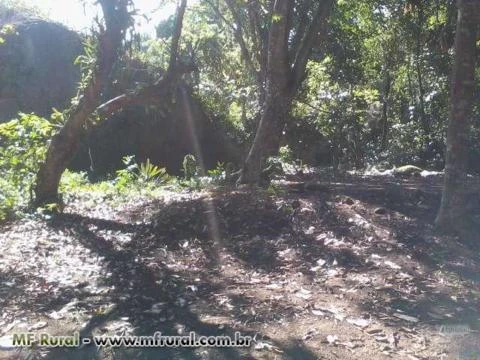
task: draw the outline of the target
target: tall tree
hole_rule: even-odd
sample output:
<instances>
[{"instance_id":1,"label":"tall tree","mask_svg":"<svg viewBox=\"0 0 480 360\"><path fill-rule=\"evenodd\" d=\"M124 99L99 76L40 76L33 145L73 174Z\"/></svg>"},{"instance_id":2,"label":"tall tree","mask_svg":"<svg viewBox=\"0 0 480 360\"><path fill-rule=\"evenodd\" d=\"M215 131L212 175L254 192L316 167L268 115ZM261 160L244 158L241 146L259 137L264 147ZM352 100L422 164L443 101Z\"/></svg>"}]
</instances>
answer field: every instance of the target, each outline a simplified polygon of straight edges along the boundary
<instances>
[{"instance_id":1,"label":"tall tree","mask_svg":"<svg viewBox=\"0 0 480 360\"><path fill-rule=\"evenodd\" d=\"M291 109L293 100L306 75L306 67L313 48L324 41L328 18L335 0L312 1L308 0L278 0L239 2L232 0L224 0L234 22L230 24L246 65L256 80L258 89L261 114L254 140L243 166L239 181L243 183L255 183L260 180L262 168L267 157L278 152L282 132ZM217 9L213 1L208 1ZM216 12L221 15L221 9Z\"/></svg>"},{"instance_id":2,"label":"tall tree","mask_svg":"<svg viewBox=\"0 0 480 360\"><path fill-rule=\"evenodd\" d=\"M468 148L469 132L473 108L475 81L476 46L480 16L480 2L476 0L458 0L458 14L455 44L455 60L452 72L450 100L450 115L447 133L447 152L445 170L444 188L441 205L436 221L438 227L462 231L465 225L466 215L464 187L467 179Z\"/></svg>"}]
</instances>

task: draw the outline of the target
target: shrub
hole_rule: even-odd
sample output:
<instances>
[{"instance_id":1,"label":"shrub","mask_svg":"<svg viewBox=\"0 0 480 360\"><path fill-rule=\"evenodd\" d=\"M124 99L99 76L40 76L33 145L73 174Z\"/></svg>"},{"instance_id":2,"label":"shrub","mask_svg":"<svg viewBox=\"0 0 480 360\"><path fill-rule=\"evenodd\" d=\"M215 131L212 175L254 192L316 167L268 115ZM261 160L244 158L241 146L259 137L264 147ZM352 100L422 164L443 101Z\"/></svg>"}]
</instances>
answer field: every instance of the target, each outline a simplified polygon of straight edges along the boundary
<instances>
[{"instance_id":1,"label":"shrub","mask_svg":"<svg viewBox=\"0 0 480 360\"><path fill-rule=\"evenodd\" d=\"M183 164L183 170L184 176L186 180L189 180L193 178L198 175L199 171L198 172L199 169L197 161L194 155L190 154L189 154L184 157Z\"/></svg>"},{"instance_id":2,"label":"shrub","mask_svg":"<svg viewBox=\"0 0 480 360\"><path fill-rule=\"evenodd\" d=\"M129 189L138 185L153 184L157 185L166 183L171 180L165 168L161 168L151 163L148 158L145 163L136 164L134 156L125 156L123 159L123 163L125 164L125 168L117 171L117 176L115 180L115 185L118 191L122 191L129 190Z\"/></svg>"},{"instance_id":3,"label":"shrub","mask_svg":"<svg viewBox=\"0 0 480 360\"><path fill-rule=\"evenodd\" d=\"M31 114L19 114L19 117L6 123L0 124L0 185L1 190L0 195L0 219L5 219L8 215L26 205L32 200L33 194L33 185L35 177L40 165L44 160L46 154L48 141L52 136L55 130L54 125L47 119Z\"/></svg>"}]
</instances>

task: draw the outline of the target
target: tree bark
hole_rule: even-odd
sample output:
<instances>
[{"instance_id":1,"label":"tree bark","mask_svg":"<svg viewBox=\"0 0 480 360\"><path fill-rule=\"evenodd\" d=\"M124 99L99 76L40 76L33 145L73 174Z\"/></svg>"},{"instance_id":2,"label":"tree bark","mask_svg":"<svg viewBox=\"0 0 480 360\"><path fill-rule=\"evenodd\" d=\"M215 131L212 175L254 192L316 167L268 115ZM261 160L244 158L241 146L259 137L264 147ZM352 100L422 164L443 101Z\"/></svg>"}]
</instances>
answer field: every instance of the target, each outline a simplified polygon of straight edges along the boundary
<instances>
[{"instance_id":1,"label":"tree bark","mask_svg":"<svg viewBox=\"0 0 480 360\"><path fill-rule=\"evenodd\" d=\"M286 0L276 0L273 11L272 23L270 28L269 37L267 72L267 85L263 107L262 116L257 129L256 135L243 167L239 180L240 183L258 183L260 180L262 167L267 157L277 150L280 142L281 135L291 104L291 98L290 94L292 75L290 68L288 54L288 39L290 27L290 19L293 8L293 2Z\"/></svg>"},{"instance_id":2,"label":"tree bark","mask_svg":"<svg viewBox=\"0 0 480 360\"><path fill-rule=\"evenodd\" d=\"M58 188L62 174L77 151L81 137L84 132L84 126L99 104L102 92L106 84L121 47L125 32L129 25L128 0L100 1L105 21L105 28L101 27L98 42L98 51L96 68L80 99L79 103L70 115L60 132L53 137L47 152L46 158L37 175L35 191L35 205L39 206L49 203L59 203Z\"/></svg>"},{"instance_id":3,"label":"tree bark","mask_svg":"<svg viewBox=\"0 0 480 360\"><path fill-rule=\"evenodd\" d=\"M450 100L450 113L447 134L447 151L443 194L440 209L435 223L440 228L453 230L460 233L464 231L468 221L465 205L465 191L464 187L467 179L467 164L469 132L473 108L475 85L476 44L480 17L480 2L476 0L458 0L458 15L455 45L456 56L452 72Z\"/></svg>"},{"instance_id":4,"label":"tree bark","mask_svg":"<svg viewBox=\"0 0 480 360\"><path fill-rule=\"evenodd\" d=\"M381 130L382 131L381 138L381 147L382 151L387 148L388 134L389 126L388 121L389 101L392 79L390 74L389 69L385 69L385 75L384 86L382 98L382 107Z\"/></svg>"},{"instance_id":5,"label":"tree bark","mask_svg":"<svg viewBox=\"0 0 480 360\"><path fill-rule=\"evenodd\" d=\"M274 94L267 92L267 99L257 131L240 176L239 183L259 183L264 163L269 156L275 155L279 148L283 128L287 120L288 115L290 111L292 100L291 95L287 92L279 91Z\"/></svg>"},{"instance_id":6,"label":"tree bark","mask_svg":"<svg viewBox=\"0 0 480 360\"><path fill-rule=\"evenodd\" d=\"M265 99L262 106L262 112L254 140L246 159L238 181L242 183L260 183L262 170L267 158L278 153L282 133L290 112L294 97L305 76L306 66L313 47L319 36L324 35L329 14L335 0L326 0L319 2L314 12L313 18L299 44L292 44L289 49L289 37L291 33L293 11L295 2L290 0L274 0L272 22L269 30L268 45L268 55L266 69L266 84Z\"/></svg>"},{"instance_id":7,"label":"tree bark","mask_svg":"<svg viewBox=\"0 0 480 360\"><path fill-rule=\"evenodd\" d=\"M430 134L430 124L426 113L425 104L425 89L423 75L423 54L422 28L424 25L424 12L421 1L418 4L418 18L416 38L416 51L415 68L417 77L418 87L418 95L419 115L420 121L425 138L424 143L425 148L429 142Z\"/></svg>"}]
</instances>

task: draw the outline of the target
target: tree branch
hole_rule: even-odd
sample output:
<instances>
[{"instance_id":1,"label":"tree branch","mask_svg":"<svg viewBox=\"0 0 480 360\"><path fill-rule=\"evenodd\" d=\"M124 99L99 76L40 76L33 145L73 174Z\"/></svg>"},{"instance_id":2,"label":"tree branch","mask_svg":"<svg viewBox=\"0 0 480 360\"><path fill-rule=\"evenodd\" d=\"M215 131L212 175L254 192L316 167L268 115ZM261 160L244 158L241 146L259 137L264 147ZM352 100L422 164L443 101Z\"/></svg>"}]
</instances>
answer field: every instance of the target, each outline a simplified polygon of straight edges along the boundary
<instances>
[{"instance_id":1,"label":"tree branch","mask_svg":"<svg viewBox=\"0 0 480 360\"><path fill-rule=\"evenodd\" d=\"M270 25L268 52L268 58L267 73L276 74L281 77L289 73L290 68L288 56L288 40L291 22L291 18L294 2L289 0L276 0L274 6L271 27Z\"/></svg>"},{"instance_id":2,"label":"tree branch","mask_svg":"<svg viewBox=\"0 0 480 360\"><path fill-rule=\"evenodd\" d=\"M228 22L228 21L219 10L211 1L207 0L207 2L217 14L232 30L235 38L240 48L242 56L250 72L256 80L258 85L260 86L262 85L262 81L257 70L252 58L250 51L248 48L244 35L244 28L241 20L236 10L235 5L232 0L224 0L231 13L234 20L235 25Z\"/></svg>"},{"instance_id":3,"label":"tree branch","mask_svg":"<svg viewBox=\"0 0 480 360\"><path fill-rule=\"evenodd\" d=\"M297 51L293 68L293 80L296 88L299 86L303 78L308 60L310 56L314 44L319 34L324 35L329 15L334 3L334 0L322 0L319 5L311 23Z\"/></svg>"},{"instance_id":4,"label":"tree branch","mask_svg":"<svg viewBox=\"0 0 480 360\"><path fill-rule=\"evenodd\" d=\"M187 4L187 0L180 0L177 7L175 26L172 37L172 42L170 52L169 66L164 75L152 85L143 88L133 93L128 94L126 93L109 100L96 108L97 114L103 117L109 117L122 110L129 105L153 105L158 104L161 100L169 97L176 88L176 84L183 74L193 71L196 68L191 64L182 64L178 62L179 45L183 27L183 20Z\"/></svg>"},{"instance_id":5,"label":"tree branch","mask_svg":"<svg viewBox=\"0 0 480 360\"><path fill-rule=\"evenodd\" d=\"M177 6L177 10L175 24L174 32L173 32L171 48L170 53L169 67L168 68L167 73L173 71L177 65L178 59L179 46L183 25L184 14L185 14L187 4L187 0L180 0Z\"/></svg>"},{"instance_id":6,"label":"tree branch","mask_svg":"<svg viewBox=\"0 0 480 360\"><path fill-rule=\"evenodd\" d=\"M254 55L256 60L260 67L260 79L261 77L260 85L264 84L266 71L267 57L268 38L268 34L261 24L261 21L259 17L262 12L261 5L258 1L254 0L250 0L247 7L247 11L249 19L254 49Z\"/></svg>"},{"instance_id":7,"label":"tree branch","mask_svg":"<svg viewBox=\"0 0 480 360\"><path fill-rule=\"evenodd\" d=\"M186 65L176 64L174 69L166 73L153 85L141 89L134 93L128 94L123 94L107 101L99 106L96 110L97 114L103 117L109 117L119 112L128 106L135 105L141 105L146 106L159 104L162 100L167 99L171 96L173 91L175 91L177 83L183 74L196 70L193 65Z\"/></svg>"}]
</instances>

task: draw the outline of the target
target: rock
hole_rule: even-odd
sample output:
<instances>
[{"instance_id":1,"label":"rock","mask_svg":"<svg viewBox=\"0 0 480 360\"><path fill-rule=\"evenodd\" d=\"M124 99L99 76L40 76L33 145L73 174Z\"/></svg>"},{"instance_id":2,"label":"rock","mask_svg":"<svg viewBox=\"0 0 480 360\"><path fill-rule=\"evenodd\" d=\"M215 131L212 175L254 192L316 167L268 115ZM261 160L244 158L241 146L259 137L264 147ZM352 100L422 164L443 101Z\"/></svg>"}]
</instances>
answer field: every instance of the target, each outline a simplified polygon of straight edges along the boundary
<instances>
[{"instance_id":1,"label":"rock","mask_svg":"<svg viewBox=\"0 0 480 360\"><path fill-rule=\"evenodd\" d=\"M186 83L181 83L175 96L176 101L172 104L159 104L158 109L153 110L140 106L132 106L102 122L89 133L88 137L83 140L75 157L68 168L75 171L88 171L90 179L97 179L124 167L122 159L125 155L135 154L137 161L144 162L148 159L154 164L166 168L169 173L181 176L181 167L185 154L196 154L195 142L199 143L205 166L210 169L215 167L218 162L226 162L239 163L244 150L230 138L224 128L215 123ZM41 116L49 117L54 107L61 111L70 105L71 99L75 94L80 77L80 67L74 64L74 60L83 53L82 36L60 24L19 14L12 18L2 13L0 17L0 27L5 24L13 24L15 32L4 37L6 41L0 47L0 122L10 120L20 111L26 113L33 112ZM125 73L117 77L121 80L109 87L106 97L114 97L123 93L128 89L133 89L140 83L147 83L155 81L145 65L138 61L129 59L123 65ZM191 131L193 125L195 132Z\"/></svg>"},{"instance_id":2,"label":"rock","mask_svg":"<svg viewBox=\"0 0 480 360\"><path fill-rule=\"evenodd\" d=\"M78 82L80 78L80 71L78 66L74 65L74 60L82 53L83 49L81 36L62 25L48 21L32 18L8 18L0 17L0 27L5 24L10 24L14 27L15 32L5 37L5 43L0 46L0 97L0 122L9 121L19 110L26 113L33 112L42 116L50 116L53 107L61 109L69 105L71 97L75 95Z\"/></svg>"},{"instance_id":3,"label":"rock","mask_svg":"<svg viewBox=\"0 0 480 360\"><path fill-rule=\"evenodd\" d=\"M148 159L154 164L165 168L169 174L182 175L182 162L187 154L197 154L194 144L198 141L204 164L207 169L213 169L218 162L239 164L239 157L242 153L236 142L231 140L222 127L216 126L199 101L195 99L187 85L183 82L179 87L176 97L177 101L172 105L168 114L141 107L132 107L103 121L91 131L87 140L82 143L78 153L70 165L73 170L84 171L90 168L90 155L93 161L93 172L95 176L100 178L123 167L122 158L125 154L136 154L137 161L144 162ZM135 84L125 83L124 88L132 88ZM114 93L110 95L118 97L119 93ZM143 64L138 64L137 68L142 68ZM192 123L196 131L191 131Z\"/></svg>"},{"instance_id":4,"label":"rock","mask_svg":"<svg viewBox=\"0 0 480 360\"><path fill-rule=\"evenodd\" d=\"M401 177L420 176L423 170L423 169L420 168L416 166L410 165L406 165L394 169L393 174L394 172L394 176Z\"/></svg>"},{"instance_id":5,"label":"rock","mask_svg":"<svg viewBox=\"0 0 480 360\"><path fill-rule=\"evenodd\" d=\"M385 208L381 207L380 208L376 208L374 211L375 214L378 215L384 215L388 212L387 211Z\"/></svg>"}]
</instances>

